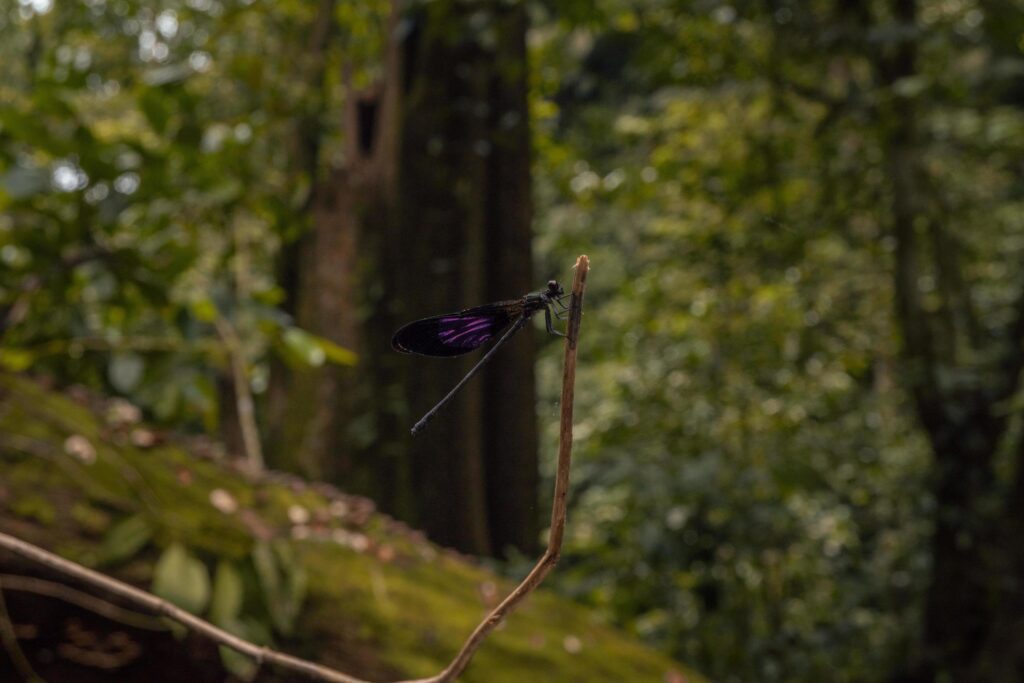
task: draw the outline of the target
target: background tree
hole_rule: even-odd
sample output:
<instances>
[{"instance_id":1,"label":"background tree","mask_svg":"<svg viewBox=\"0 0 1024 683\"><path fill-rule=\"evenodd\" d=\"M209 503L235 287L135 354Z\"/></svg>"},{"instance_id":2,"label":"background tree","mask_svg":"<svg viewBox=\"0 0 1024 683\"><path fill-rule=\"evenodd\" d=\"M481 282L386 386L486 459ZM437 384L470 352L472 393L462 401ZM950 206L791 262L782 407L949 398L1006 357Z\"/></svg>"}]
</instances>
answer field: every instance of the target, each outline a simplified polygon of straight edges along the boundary
<instances>
[{"instance_id":1,"label":"background tree","mask_svg":"<svg viewBox=\"0 0 1024 683\"><path fill-rule=\"evenodd\" d=\"M278 452L287 453L298 443L311 475L334 471L336 479L373 492L385 508L420 526L439 541L474 553L498 553L509 547L530 550L537 545L537 471L532 340L524 339L466 390L423 438L410 442L407 428L475 361L419 362L388 356L392 331L409 319L486 301L516 297L535 287L530 252L531 213L524 8L505 4L441 2L398 7L387 31L385 71L374 83L360 89L350 78L343 82L346 117L344 162L326 173L314 192L312 229L288 255L287 273L295 273L293 294L298 321L339 344L358 347L366 361L356 375L304 371L279 393ZM322 144L312 139L303 147L319 151ZM330 19L333 3L327 3L320 15ZM305 126L302 134L315 136L316 126ZM322 65L313 80L323 81Z\"/></svg>"},{"instance_id":2,"label":"background tree","mask_svg":"<svg viewBox=\"0 0 1024 683\"><path fill-rule=\"evenodd\" d=\"M425 4L411 13L403 54L404 90L399 171L398 254L386 267L396 273L396 313L407 319L492 300L514 298L537 287L533 274L530 239L532 211L527 100L526 13L521 4L440 2ZM456 399L453 410L410 446L409 453L418 518L433 537L461 548L485 553L501 552L509 546L527 551L538 547L537 495L538 479L533 340L527 333L484 373L481 382ZM443 394L475 360L454 363L404 362L409 424Z\"/></svg>"}]
</instances>

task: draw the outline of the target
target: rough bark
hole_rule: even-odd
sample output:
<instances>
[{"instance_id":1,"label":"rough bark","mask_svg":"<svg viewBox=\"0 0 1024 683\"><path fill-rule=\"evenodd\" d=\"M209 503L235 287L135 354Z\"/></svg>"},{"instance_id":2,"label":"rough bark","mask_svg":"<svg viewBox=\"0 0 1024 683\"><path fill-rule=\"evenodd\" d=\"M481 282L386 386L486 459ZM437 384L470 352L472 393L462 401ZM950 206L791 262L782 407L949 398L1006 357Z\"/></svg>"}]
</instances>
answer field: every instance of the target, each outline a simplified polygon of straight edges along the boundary
<instances>
[{"instance_id":1,"label":"rough bark","mask_svg":"<svg viewBox=\"0 0 1024 683\"><path fill-rule=\"evenodd\" d=\"M401 83L397 122L398 154L394 215L396 242L379 251L383 270L390 273L392 293L389 326L383 329L384 316L375 322L382 343L400 321L520 295L531 288L529 162L526 102L525 19L522 9L487 3L438 2L409 11L402 18L400 61ZM395 484L406 489L393 493L393 505L439 542L473 553L489 554L511 545L527 550L535 548L537 479L532 340L523 332L479 378L470 383L423 435L409 441L407 428L471 367L475 357L453 360L400 358L391 377L398 377L406 409L395 426L404 439L395 445L403 476Z\"/></svg>"},{"instance_id":2,"label":"rough bark","mask_svg":"<svg viewBox=\"0 0 1024 683\"><path fill-rule=\"evenodd\" d=\"M401 233L405 247L399 267L404 316L413 318L475 304L483 292L484 231L482 198L485 191L485 159L473 143L487 144L482 87L485 82L484 55L473 33L463 31L466 11L453 3L434 3L406 17L413 27L406 41L399 172ZM469 384L427 431L408 445L416 489L416 519L438 542L476 553L490 552L484 486L481 419L483 390L480 382ZM449 361L418 359L408 365L406 398L412 423L471 367L471 357Z\"/></svg>"},{"instance_id":3,"label":"rough bark","mask_svg":"<svg viewBox=\"0 0 1024 683\"><path fill-rule=\"evenodd\" d=\"M285 306L298 326L350 349L356 342L353 290L355 250L353 217L345 210L351 202L352 189L344 173L329 174L326 179L320 179L322 138L328 51L333 34L333 14L336 0L321 0L310 34L308 52L300 57L299 71L311 91L309 110L297 122L293 153L298 169L310 179L311 189L307 205L309 228L299 239L284 248L281 259L281 281L287 297ZM268 440L270 465L315 479L330 478L339 470L338 458L347 451L338 448L340 432L335 415L345 412L351 384L350 374L335 367L292 369L277 361L273 369L273 378L267 403Z\"/></svg>"},{"instance_id":4,"label":"rough bark","mask_svg":"<svg viewBox=\"0 0 1024 683\"><path fill-rule=\"evenodd\" d=\"M538 288L531 275L531 236L530 139L527 102L526 12L523 5L501 7L496 19L499 35L489 86L491 109L488 124L495 150L487 157L487 192L484 199L487 243L486 298L496 301ZM537 549L539 521L535 495L539 487L534 373L535 337L527 332L504 352L500 363L489 367L484 377L483 417L485 470L489 529L493 550L500 552L510 546L527 553Z\"/></svg>"},{"instance_id":5,"label":"rough bark","mask_svg":"<svg viewBox=\"0 0 1024 683\"><path fill-rule=\"evenodd\" d=\"M313 227L299 251L295 301L298 324L360 352L360 368L346 374L311 373L308 386L295 379L286 395L290 413L283 421L277 451L290 450L310 459L298 469L309 475L324 474L375 497L386 511L424 528L435 541L470 552L485 554L513 546L528 552L537 546L537 461L533 366L534 341L526 331L503 351L500 358L466 388L420 438L410 439L407 429L475 362L473 357L452 360L403 357L390 351L390 334L406 320L523 294L533 288L530 249L529 135L526 96L525 10L499 3L434 2L397 14L390 29L384 78L368 92L348 92L346 118L346 166L316 190L313 205Z\"/></svg>"}]
</instances>

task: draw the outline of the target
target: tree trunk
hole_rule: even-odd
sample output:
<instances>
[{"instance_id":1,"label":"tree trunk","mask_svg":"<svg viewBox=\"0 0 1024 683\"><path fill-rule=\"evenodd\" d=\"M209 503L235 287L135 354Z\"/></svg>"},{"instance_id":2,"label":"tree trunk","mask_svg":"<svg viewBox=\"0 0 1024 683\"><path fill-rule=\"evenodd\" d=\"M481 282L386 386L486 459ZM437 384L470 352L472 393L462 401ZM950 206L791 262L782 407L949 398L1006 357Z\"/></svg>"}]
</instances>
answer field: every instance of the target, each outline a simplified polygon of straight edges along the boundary
<instances>
[{"instance_id":1,"label":"tree trunk","mask_svg":"<svg viewBox=\"0 0 1024 683\"><path fill-rule=\"evenodd\" d=\"M917 9L915 0L892 0L891 9L903 36L888 54L876 60L877 75L888 103L883 109L884 144L891 195L892 232L896 239L895 292L906 369L904 381L913 398L918 417L930 441L934 459L932 490L935 502L934 530L931 544L932 574L926 595L920 654L897 680L1024 681L1019 638L1007 640L996 626L1001 604L1021 605L1020 542L999 529L1019 505L999 487L992 463L1008 428L1006 412L1000 405L1016 392L1022 359L1019 323L1008 329L1008 344L1001 340L987 348L961 348L978 340L960 302L949 295L939 302L937 310L926 310L918 287L925 273L940 279L940 292L962 284L957 254L923 248L921 236L930 227L933 245L945 242L942 225L926 221L920 184L919 138L916 122L918 113L913 96L902 95L892 86L916 74ZM1020 634L1022 623L1018 613L1007 626ZM993 360L987 368L971 360L980 357Z\"/></svg>"},{"instance_id":2,"label":"tree trunk","mask_svg":"<svg viewBox=\"0 0 1024 683\"><path fill-rule=\"evenodd\" d=\"M491 107L488 123L494 148L487 158L487 191L485 197L487 261L485 290L487 300L502 300L540 287L532 278L531 239L530 135L528 125L526 30L527 20L523 4L503 8L496 20L498 43L489 85ZM534 365L535 359L535 337L527 331L503 352L500 362L490 367L484 376L483 453L485 468L489 530L493 550L500 553L510 546L526 553L537 550L539 525L536 501L539 489Z\"/></svg>"},{"instance_id":3,"label":"tree trunk","mask_svg":"<svg viewBox=\"0 0 1024 683\"><path fill-rule=\"evenodd\" d=\"M493 300L515 298L536 287L531 273L529 149L524 8L499 2L464 3L441 1L416 7L394 21L381 86L365 93L348 92L346 168L316 192L313 228L300 252L295 313L300 325L359 351L359 366L354 373L317 371L305 387L299 374L286 395L293 416L280 421L284 435L276 449L308 454L307 473L332 472L342 486L372 494L386 511L424 529L436 541L468 552L487 554L513 546L529 552L537 543L537 470L533 335L523 331L415 440L408 435L411 425L452 387L479 357L440 359L401 356L390 350L390 336L402 322Z\"/></svg>"},{"instance_id":4,"label":"tree trunk","mask_svg":"<svg viewBox=\"0 0 1024 683\"><path fill-rule=\"evenodd\" d=\"M522 8L482 2L470 7L458 2L437 2L405 18L412 26L406 38L399 173L401 234L405 248L399 264L402 310L408 319L519 295L531 289L529 152L526 101L525 16ZM412 470L417 488L417 519L435 540L472 552L491 553L511 544L527 551L536 545L536 437L532 345L529 334L523 334L431 424L425 433L410 444ZM456 361L409 359L407 388L410 425L475 363L475 357Z\"/></svg>"},{"instance_id":5,"label":"tree trunk","mask_svg":"<svg viewBox=\"0 0 1024 683\"><path fill-rule=\"evenodd\" d=\"M328 179L320 182L322 121L325 112L328 53L333 34L335 0L322 0L310 29L309 48L297 67L312 94L310 108L297 122L294 155L298 167L311 181L311 193L307 206L310 228L298 241L285 247L282 256L282 285L287 295L286 308L299 327L351 349L357 344L355 305L355 217L351 211L354 189L343 171L329 174ZM354 375L348 370L329 365L318 368L290 368L276 361L267 403L269 465L301 474L312 479L332 479L345 468L347 449L342 447L343 424L337 418L349 413Z\"/></svg>"},{"instance_id":6,"label":"tree trunk","mask_svg":"<svg viewBox=\"0 0 1024 683\"><path fill-rule=\"evenodd\" d=\"M294 315L297 326L352 350L358 347L356 281L356 217L352 212L355 190L346 172L335 172L330 181L315 188L311 209L311 229L298 246L298 275ZM335 480L351 467L350 450L345 442L345 422L352 413L352 401L356 386L356 375L351 369L326 364L320 367L290 369L286 398L276 423L278 427L273 443L277 466L300 473L311 479Z\"/></svg>"}]
</instances>

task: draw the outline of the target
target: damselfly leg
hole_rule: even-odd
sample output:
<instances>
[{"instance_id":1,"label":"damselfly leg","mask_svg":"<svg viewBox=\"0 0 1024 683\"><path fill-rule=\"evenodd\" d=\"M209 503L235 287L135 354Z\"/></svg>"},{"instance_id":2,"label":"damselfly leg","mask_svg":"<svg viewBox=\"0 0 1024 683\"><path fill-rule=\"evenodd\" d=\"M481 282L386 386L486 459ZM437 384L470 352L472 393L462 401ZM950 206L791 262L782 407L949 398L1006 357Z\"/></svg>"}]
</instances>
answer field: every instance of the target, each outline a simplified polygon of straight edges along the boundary
<instances>
[{"instance_id":1,"label":"damselfly leg","mask_svg":"<svg viewBox=\"0 0 1024 683\"><path fill-rule=\"evenodd\" d=\"M565 334L554 329L552 322L552 312L549 306L544 308L545 317L545 321L547 332L553 335L565 337Z\"/></svg>"},{"instance_id":2,"label":"damselfly leg","mask_svg":"<svg viewBox=\"0 0 1024 683\"><path fill-rule=\"evenodd\" d=\"M563 320L565 315L569 309L569 305L565 303L565 299L570 298L572 293L567 293L553 299L551 300L557 306L553 312L555 317L560 320Z\"/></svg>"}]
</instances>

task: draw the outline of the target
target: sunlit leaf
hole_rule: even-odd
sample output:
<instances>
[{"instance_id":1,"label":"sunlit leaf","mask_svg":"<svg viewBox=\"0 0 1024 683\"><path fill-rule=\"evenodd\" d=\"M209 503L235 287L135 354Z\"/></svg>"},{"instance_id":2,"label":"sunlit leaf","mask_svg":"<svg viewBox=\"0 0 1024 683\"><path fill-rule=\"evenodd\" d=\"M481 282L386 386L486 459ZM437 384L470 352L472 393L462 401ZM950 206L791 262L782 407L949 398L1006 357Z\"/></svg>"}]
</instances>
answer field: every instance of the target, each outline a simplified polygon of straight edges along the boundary
<instances>
[{"instance_id":1,"label":"sunlit leaf","mask_svg":"<svg viewBox=\"0 0 1024 683\"><path fill-rule=\"evenodd\" d=\"M326 354L314 336L298 328L290 327L282 334L285 347L291 354L293 358L310 367L317 367L323 364L326 358Z\"/></svg>"},{"instance_id":2,"label":"sunlit leaf","mask_svg":"<svg viewBox=\"0 0 1024 683\"><path fill-rule=\"evenodd\" d=\"M13 371L20 371L30 368L35 358L35 354L30 351L25 349L9 348L0 348L0 367Z\"/></svg>"},{"instance_id":3,"label":"sunlit leaf","mask_svg":"<svg viewBox=\"0 0 1024 683\"><path fill-rule=\"evenodd\" d=\"M180 543L173 543L163 552L154 569L152 589L153 593L186 610L195 614L202 614L209 600L211 591L209 574L205 566Z\"/></svg>"},{"instance_id":4,"label":"sunlit leaf","mask_svg":"<svg viewBox=\"0 0 1024 683\"><path fill-rule=\"evenodd\" d=\"M340 346L322 336L310 335L323 351L327 360L337 364L350 366L356 364L358 356L350 350Z\"/></svg>"},{"instance_id":5,"label":"sunlit leaf","mask_svg":"<svg viewBox=\"0 0 1024 683\"><path fill-rule=\"evenodd\" d=\"M243 597L243 587L241 578L238 572L230 562L222 561L218 564L215 574L209 617L213 624L224 626L237 618L241 610Z\"/></svg>"},{"instance_id":6,"label":"sunlit leaf","mask_svg":"<svg viewBox=\"0 0 1024 683\"><path fill-rule=\"evenodd\" d=\"M138 354L130 352L123 352L112 355L108 369L108 377L113 387L122 393L129 393L137 387L142 378L145 365L144 359Z\"/></svg>"},{"instance_id":7,"label":"sunlit leaf","mask_svg":"<svg viewBox=\"0 0 1024 683\"><path fill-rule=\"evenodd\" d=\"M252 556L254 565L274 627L279 633L287 635L291 633L305 597L306 583L306 574L300 565L294 561L290 545L284 541L272 543L261 540L253 549Z\"/></svg>"},{"instance_id":8,"label":"sunlit leaf","mask_svg":"<svg viewBox=\"0 0 1024 683\"><path fill-rule=\"evenodd\" d=\"M191 307L192 312L198 320L205 322L213 322L218 316L218 312L216 306L213 301L207 298L201 298L192 302Z\"/></svg>"}]
</instances>

